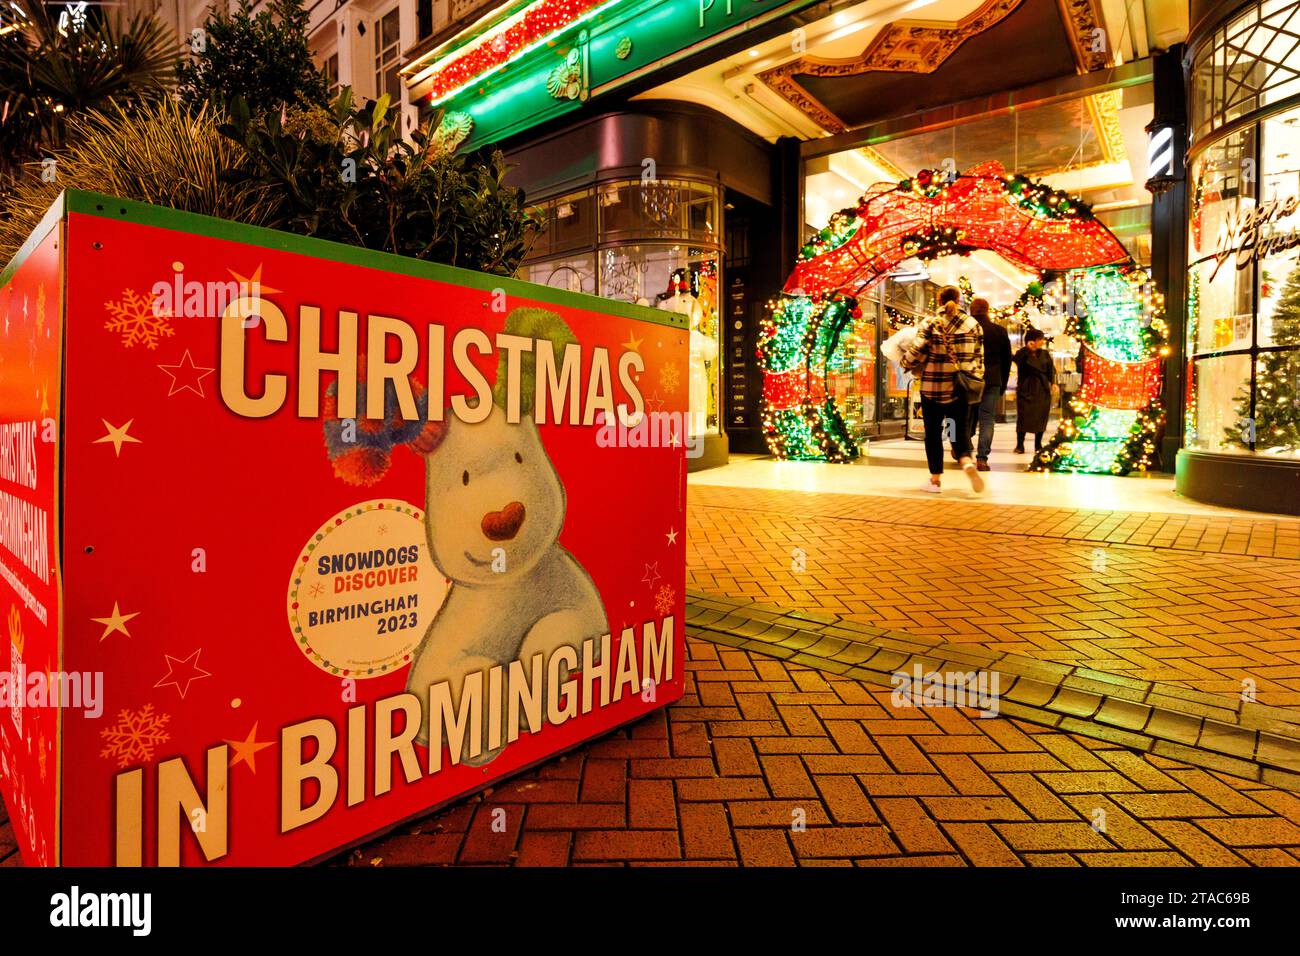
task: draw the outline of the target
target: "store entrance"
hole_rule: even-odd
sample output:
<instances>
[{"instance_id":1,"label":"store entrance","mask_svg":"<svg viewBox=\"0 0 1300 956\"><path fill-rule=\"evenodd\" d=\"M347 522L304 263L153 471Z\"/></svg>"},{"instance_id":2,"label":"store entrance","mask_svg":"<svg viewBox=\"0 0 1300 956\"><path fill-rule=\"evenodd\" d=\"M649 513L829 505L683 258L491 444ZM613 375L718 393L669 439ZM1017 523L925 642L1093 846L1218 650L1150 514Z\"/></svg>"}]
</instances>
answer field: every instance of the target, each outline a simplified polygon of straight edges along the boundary
<instances>
[{"instance_id":1,"label":"store entrance","mask_svg":"<svg viewBox=\"0 0 1300 956\"><path fill-rule=\"evenodd\" d=\"M872 292L903 269L931 281L930 268L946 258L987 254L1032 278L1003 317L1023 316L1030 353L1016 362L1023 369L1033 366L1040 394L1053 379L1051 362L1038 349L1046 334L1029 316L1065 315L1064 336L1081 343L1084 358L1081 390L1053 438L1034 456L1033 470L1122 474L1152 467L1164 418L1160 401L1167 330L1160 300L1148 277L1112 232L1076 196L989 162L964 172L927 169L897 183L876 183L851 207L838 211L801 251L773 320L759 338L765 373L765 435L775 457L846 462L859 456L861 444L834 394L844 331L867 316ZM916 339L909 327L926 321L894 310L884 312L899 332L881 350L900 362ZM963 287L967 304L975 297L968 275L943 284ZM1033 417L1046 417L1051 393L1037 396ZM923 338L933 354L934 338L926 324ZM1057 289L1063 300L1049 307L1050 289ZM936 314L936 301L925 314Z\"/></svg>"}]
</instances>

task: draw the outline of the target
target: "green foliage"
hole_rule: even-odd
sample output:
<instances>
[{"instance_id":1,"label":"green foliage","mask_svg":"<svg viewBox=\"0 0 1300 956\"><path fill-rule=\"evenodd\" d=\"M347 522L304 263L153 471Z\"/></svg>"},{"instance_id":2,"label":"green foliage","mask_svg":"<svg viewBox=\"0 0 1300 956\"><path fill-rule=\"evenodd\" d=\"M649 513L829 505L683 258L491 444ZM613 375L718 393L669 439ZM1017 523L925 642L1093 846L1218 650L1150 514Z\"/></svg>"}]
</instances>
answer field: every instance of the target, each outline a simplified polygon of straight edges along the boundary
<instances>
[{"instance_id":1,"label":"green foliage","mask_svg":"<svg viewBox=\"0 0 1300 956\"><path fill-rule=\"evenodd\" d=\"M257 225L279 226L283 218L280 199L273 188L251 180L235 184L222 180L226 170L250 169L250 159L240 146L218 133L218 115L206 107L192 115L169 96L129 112L118 106L69 120L71 145L54 153L56 178L49 183L36 173L19 178L7 203L7 217L0 219L0 264L9 261L63 189L81 189Z\"/></svg>"},{"instance_id":2,"label":"green foliage","mask_svg":"<svg viewBox=\"0 0 1300 956\"><path fill-rule=\"evenodd\" d=\"M201 42L191 39L192 56L179 70L181 100L192 110L209 103L226 108L237 98L242 98L255 109L278 112L288 105L327 105L329 92L324 77L313 62L306 32L308 17L300 0L274 0L254 16L250 0L242 0L232 14L224 4L214 5L202 27Z\"/></svg>"},{"instance_id":3,"label":"green foliage","mask_svg":"<svg viewBox=\"0 0 1300 956\"><path fill-rule=\"evenodd\" d=\"M168 29L152 16L136 15L125 21L114 11L91 10L82 29L59 33L57 8L30 0L14 0L21 13L17 28L0 36L0 166L10 169L68 143L70 127L80 113L109 109L111 103L123 108L154 100L168 90L174 78L177 59ZM6 10L6 25L14 24L14 7Z\"/></svg>"},{"instance_id":4,"label":"green foliage","mask_svg":"<svg viewBox=\"0 0 1300 956\"><path fill-rule=\"evenodd\" d=\"M1260 353L1256 363L1256 391L1254 413L1254 450L1293 455L1300 451L1300 265L1289 276L1272 314L1272 345L1293 347L1286 351ZM1251 448L1250 429L1244 425L1250 421L1250 390L1248 382L1240 391L1236 400L1239 428L1227 428L1226 439L1238 447Z\"/></svg>"},{"instance_id":5,"label":"green foliage","mask_svg":"<svg viewBox=\"0 0 1300 956\"><path fill-rule=\"evenodd\" d=\"M345 88L329 109L315 107L254 116L240 99L231 104L232 121L221 129L249 152L256 172L234 171L233 181L253 180L281 191L287 204L285 228L303 234L501 275L513 274L535 237L541 223L527 214L522 191L502 184L507 168L502 154L468 158L446 153L433 133L437 120L402 139L399 112L390 110L387 95L356 108L351 90Z\"/></svg>"}]
</instances>

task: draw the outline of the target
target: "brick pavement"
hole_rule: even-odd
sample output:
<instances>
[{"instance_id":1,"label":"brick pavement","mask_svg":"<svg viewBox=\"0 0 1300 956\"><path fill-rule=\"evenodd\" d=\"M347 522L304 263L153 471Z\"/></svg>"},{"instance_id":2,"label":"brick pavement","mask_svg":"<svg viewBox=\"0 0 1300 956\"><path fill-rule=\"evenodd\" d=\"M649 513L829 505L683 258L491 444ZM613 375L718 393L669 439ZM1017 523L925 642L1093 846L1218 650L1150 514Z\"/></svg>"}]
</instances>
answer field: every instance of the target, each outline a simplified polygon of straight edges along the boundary
<instances>
[{"instance_id":1,"label":"brick pavement","mask_svg":"<svg viewBox=\"0 0 1300 956\"><path fill-rule=\"evenodd\" d=\"M692 638L688 643L687 695L679 704L471 800L372 842L334 861L337 865L384 866L420 864L547 865L722 865L1231 866L1300 864L1300 799L1295 794L1098 741L1002 717L984 719L954 708L893 708L888 691L836 675ZM505 810L503 833L492 832L495 810Z\"/></svg>"},{"instance_id":2,"label":"brick pavement","mask_svg":"<svg viewBox=\"0 0 1300 956\"><path fill-rule=\"evenodd\" d=\"M887 690L815 669L689 637L685 698L636 724L579 748L496 788L392 832L332 861L334 865L695 865L1190 866L1300 866L1300 797L1283 790L1006 717L984 718L956 708L895 708ZM22 866L7 819L0 807L0 866ZM499 833L491 824L499 808L505 825Z\"/></svg>"},{"instance_id":3,"label":"brick pavement","mask_svg":"<svg viewBox=\"0 0 1300 956\"><path fill-rule=\"evenodd\" d=\"M688 533L688 585L699 590L797 608L830 611L852 621L1108 673L1238 698L1249 679L1259 702L1277 707L1300 708L1300 561L1293 559L1300 522L1074 512L1048 508L991 506L974 503L691 486Z\"/></svg>"},{"instance_id":4,"label":"brick pavement","mask_svg":"<svg viewBox=\"0 0 1300 956\"><path fill-rule=\"evenodd\" d=\"M336 865L935 865L1019 866L1294 865L1300 862L1300 796L1273 786L1008 716L983 719L957 708L895 708L881 687L791 661L688 635L687 695L680 703L491 790L392 832L332 861ZM795 607L827 608L852 620L973 644L1224 693L1243 676L1253 676L1278 705L1300 703L1300 592L1287 524L1219 528L1184 518L1081 517L967 504L691 488L689 564L692 587ZM0 807L0 866L22 864ZM790 550L804 549L805 572L792 570ZM953 573L953 553L980 555Z\"/></svg>"}]
</instances>

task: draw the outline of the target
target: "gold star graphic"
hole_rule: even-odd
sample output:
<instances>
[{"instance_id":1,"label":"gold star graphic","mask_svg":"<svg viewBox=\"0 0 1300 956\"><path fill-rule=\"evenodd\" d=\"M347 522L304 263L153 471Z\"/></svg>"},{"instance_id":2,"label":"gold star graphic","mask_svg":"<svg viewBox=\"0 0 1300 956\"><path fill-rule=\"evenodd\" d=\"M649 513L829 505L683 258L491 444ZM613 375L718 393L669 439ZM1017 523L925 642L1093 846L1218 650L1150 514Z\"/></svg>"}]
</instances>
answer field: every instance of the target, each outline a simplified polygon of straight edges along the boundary
<instances>
[{"instance_id":1,"label":"gold star graphic","mask_svg":"<svg viewBox=\"0 0 1300 956\"><path fill-rule=\"evenodd\" d=\"M131 636L125 625L130 620L139 615L140 611L127 614L120 613L119 604L115 600L111 615L101 618L90 618L95 622L104 625L105 629L100 638L101 641L114 633L119 632L128 637Z\"/></svg>"},{"instance_id":2,"label":"gold star graphic","mask_svg":"<svg viewBox=\"0 0 1300 956\"><path fill-rule=\"evenodd\" d=\"M271 746L272 742L260 742L256 740L258 725L256 721L247 737L243 741L229 740L224 741L233 749L234 753L228 765L232 767L241 762L246 763L254 774L256 773L255 756L257 752Z\"/></svg>"},{"instance_id":3,"label":"gold star graphic","mask_svg":"<svg viewBox=\"0 0 1300 956\"><path fill-rule=\"evenodd\" d=\"M260 263L250 276L245 276L232 269L227 270L241 285L251 287L247 290L250 294L263 295L277 293L283 291L262 284L262 271L263 265ZM241 288L241 294L246 290Z\"/></svg>"},{"instance_id":4,"label":"gold star graphic","mask_svg":"<svg viewBox=\"0 0 1300 956\"><path fill-rule=\"evenodd\" d=\"M666 537L669 545L675 545L678 534L674 529L670 528L670 531L666 533Z\"/></svg>"},{"instance_id":5,"label":"gold star graphic","mask_svg":"<svg viewBox=\"0 0 1300 956\"><path fill-rule=\"evenodd\" d=\"M115 456L120 457L121 448L124 443L141 443L140 439L131 436L127 433L133 423L133 419L118 427L109 424L107 420L101 419L108 433L104 436L96 440L92 443L113 443L115 450Z\"/></svg>"},{"instance_id":6,"label":"gold star graphic","mask_svg":"<svg viewBox=\"0 0 1300 956\"><path fill-rule=\"evenodd\" d=\"M180 391L189 390L201 397L205 397L201 380L214 372L214 368L201 367L194 364L188 349L183 354L181 361L174 365L161 365L157 366L171 377L171 382L168 394L168 398Z\"/></svg>"},{"instance_id":7,"label":"gold star graphic","mask_svg":"<svg viewBox=\"0 0 1300 956\"><path fill-rule=\"evenodd\" d=\"M629 332L629 340L621 345L623 348L629 351L638 352L644 339L637 339Z\"/></svg>"},{"instance_id":8,"label":"gold star graphic","mask_svg":"<svg viewBox=\"0 0 1300 956\"><path fill-rule=\"evenodd\" d=\"M211 673L198 666L197 661L202 648L198 648L190 655L183 659L164 654L165 660L169 669L167 674L154 686L158 688L170 685L176 686L181 698L185 697L191 683L195 680L211 676Z\"/></svg>"}]
</instances>

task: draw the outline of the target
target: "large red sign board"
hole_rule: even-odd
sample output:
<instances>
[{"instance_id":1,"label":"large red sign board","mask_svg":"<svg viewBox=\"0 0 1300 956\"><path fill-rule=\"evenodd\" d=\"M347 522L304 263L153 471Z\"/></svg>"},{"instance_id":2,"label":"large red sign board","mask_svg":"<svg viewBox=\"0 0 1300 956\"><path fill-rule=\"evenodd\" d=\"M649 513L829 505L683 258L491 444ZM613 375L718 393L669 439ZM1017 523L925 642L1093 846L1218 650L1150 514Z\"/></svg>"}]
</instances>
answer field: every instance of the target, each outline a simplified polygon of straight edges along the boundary
<instances>
[{"instance_id":1,"label":"large red sign board","mask_svg":"<svg viewBox=\"0 0 1300 956\"><path fill-rule=\"evenodd\" d=\"M0 608L11 622L11 699L24 670L22 721L0 712L3 789L26 860L67 865L288 864L312 860L474 790L677 699L682 690L687 332L676 315L87 194L70 193L44 239L8 268L0 305L11 326L0 347L0 487L13 533L0 540ZM52 691L43 705L32 692L39 671ZM30 540L45 533L46 565Z\"/></svg>"}]
</instances>

